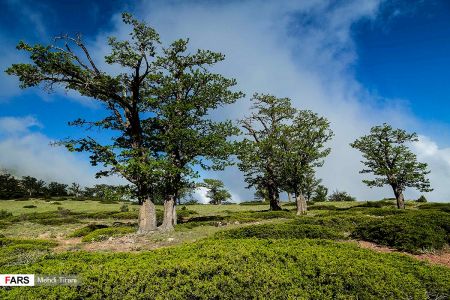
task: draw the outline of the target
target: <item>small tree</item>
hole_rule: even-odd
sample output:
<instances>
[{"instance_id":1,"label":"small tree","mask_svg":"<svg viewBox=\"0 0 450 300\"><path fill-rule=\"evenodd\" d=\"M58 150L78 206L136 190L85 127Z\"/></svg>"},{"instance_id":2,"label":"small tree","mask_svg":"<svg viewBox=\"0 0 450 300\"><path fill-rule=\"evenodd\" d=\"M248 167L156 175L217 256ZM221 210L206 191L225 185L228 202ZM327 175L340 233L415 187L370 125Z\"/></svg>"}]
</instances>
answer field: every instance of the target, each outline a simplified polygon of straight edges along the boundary
<instances>
[{"instance_id":1,"label":"small tree","mask_svg":"<svg viewBox=\"0 0 450 300\"><path fill-rule=\"evenodd\" d=\"M74 182L68 187L68 191L70 195L74 196L76 198L80 197L82 193L82 190L80 184Z\"/></svg>"},{"instance_id":2,"label":"small tree","mask_svg":"<svg viewBox=\"0 0 450 300\"><path fill-rule=\"evenodd\" d=\"M316 188L313 195L312 200L312 201L317 202L324 202L328 200L327 198L328 194L328 189L324 186L319 184Z\"/></svg>"},{"instance_id":3,"label":"small tree","mask_svg":"<svg viewBox=\"0 0 450 300\"><path fill-rule=\"evenodd\" d=\"M231 199L231 194L224 188L224 184L221 180L213 179L204 179L203 183L200 185L205 188L208 189L207 194L207 196L210 200L210 204L218 205L221 204L227 200Z\"/></svg>"},{"instance_id":4,"label":"small tree","mask_svg":"<svg viewBox=\"0 0 450 300\"><path fill-rule=\"evenodd\" d=\"M421 195L416 201L416 202L421 203L427 203L427 200L425 196L423 195Z\"/></svg>"},{"instance_id":5,"label":"small tree","mask_svg":"<svg viewBox=\"0 0 450 300\"><path fill-rule=\"evenodd\" d=\"M407 187L415 188L422 192L428 192L432 191L429 180L425 176L431 172L427 170L427 164L418 162L415 154L410 151L407 145L409 143L418 141L417 133L408 133L401 129L394 129L389 125L385 123L383 125L372 127L369 134L358 139L350 145L361 151L365 160L361 162L367 167L359 173L371 173L377 177L371 180L362 180L370 187L381 187L389 184L392 188L397 201L397 206L400 210L405 208L403 192Z\"/></svg>"}]
</instances>

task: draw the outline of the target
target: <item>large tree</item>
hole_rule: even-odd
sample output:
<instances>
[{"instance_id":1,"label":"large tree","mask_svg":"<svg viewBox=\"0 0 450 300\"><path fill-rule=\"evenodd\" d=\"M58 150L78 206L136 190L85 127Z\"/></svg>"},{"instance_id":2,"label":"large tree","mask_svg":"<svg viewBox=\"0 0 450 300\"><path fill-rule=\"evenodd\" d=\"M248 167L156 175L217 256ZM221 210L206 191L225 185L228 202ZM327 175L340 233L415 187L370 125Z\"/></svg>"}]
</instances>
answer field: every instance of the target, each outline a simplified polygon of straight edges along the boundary
<instances>
[{"instance_id":1,"label":"large tree","mask_svg":"<svg viewBox=\"0 0 450 300\"><path fill-rule=\"evenodd\" d=\"M315 178L315 168L323 166L324 158L330 153L331 149L326 147L326 143L332 138L333 134L327 119L319 116L314 112L307 110L300 110L295 115L293 122L283 127L280 143L280 147L276 159L283 188L285 191L295 194L297 206L297 215L305 214L307 210L305 195L310 199L315 187L321 182Z\"/></svg>"},{"instance_id":2,"label":"large tree","mask_svg":"<svg viewBox=\"0 0 450 300\"><path fill-rule=\"evenodd\" d=\"M422 192L427 192L431 191L429 179L425 176L431 172L427 170L427 164L418 162L416 156L408 147L409 143L418 141L417 133L408 133L404 130L400 129L395 129L385 123L383 125L372 127L369 134L358 139L351 144L352 147L361 151L364 158L362 162L366 168L359 173L370 173L374 175L374 179L362 180L370 187L381 187L385 185L391 186L397 201L397 208L405 208L403 192L407 187L415 188Z\"/></svg>"},{"instance_id":3,"label":"large tree","mask_svg":"<svg viewBox=\"0 0 450 300\"><path fill-rule=\"evenodd\" d=\"M239 130L229 121L214 121L210 116L211 111L224 105L233 103L244 95L240 92L232 91L231 88L236 85L236 80L226 78L219 74L210 72L210 67L225 59L223 54L205 50L199 50L193 53L188 50L188 40L181 39L172 43L155 61L156 74L155 79L156 84L152 90L152 96L148 102L154 113L153 118L146 123L145 131L151 140L151 147L157 155L157 161L161 164L163 171L161 188L164 196L164 219L160 230L172 230L176 222L176 203L182 196L183 191L192 187L194 178L198 177L198 168L221 170L230 163L228 159L235 147L228 137L238 134Z\"/></svg>"},{"instance_id":4,"label":"large tree","mask_svg":"<svg viewBox=\"0 0 450 300\"><path fill-rule=\"evenodd\" d=\"M239 163L238 164L240 170L244 172L245 180L249 187L256 187L267 192L267 196L270 202L270 210L281 210L279 199L279 195L281 186L276 159L279 148L280 139L283 132L283 128L288 121L292 119L295 113L295 109L291 107L290 98L278 98L272 95L264 94L254 94L252 99L253 103L251 108L252 114L239 122L244 130L246 137L240 144L238 154Z\"/></svg>"},{"instance_id":5,"label":"large tree","mask_svg":"<svg viewBox=\"0 0 450 300\"><path fill-rule=\"evenodd\" d=\"M159 42L159 37L154 29L124 13L122 17L125 24L131 25L132 29L129 40L120 41L113 37L108 40L112 52L104 58L106 63L120 66L121 74L109 74L97 65L80 36L72 37L66 35L55 38L55 44L46 46L37 44L33 46L20 41L17 48L29 52L31 63L25 64L14 64L5 72L18 76L22 88L41 86L50 91L57 86L73 91L96 100L104 106L107 115L102 119L90 121L81 118L69 124L89 129L94 128L104 131L110 131L112 136L111 143L104 144L91 135L76 139L64 141L70 151L86 151L91 153L91 163L95 166L100 165L104 167L96 176L105 176L118 173L134 185L136 195L141 206L140 215L139 232L147 232L156 228L156 217L154 205L151 198L154 184L156 181L154 169L160 166L154 160L149 147L149 141L143 129L144 124L149 112L147 100L151 87L154 83L154 71L151 60L156 54L155 47Z\"/></svg>"}]
</instances>

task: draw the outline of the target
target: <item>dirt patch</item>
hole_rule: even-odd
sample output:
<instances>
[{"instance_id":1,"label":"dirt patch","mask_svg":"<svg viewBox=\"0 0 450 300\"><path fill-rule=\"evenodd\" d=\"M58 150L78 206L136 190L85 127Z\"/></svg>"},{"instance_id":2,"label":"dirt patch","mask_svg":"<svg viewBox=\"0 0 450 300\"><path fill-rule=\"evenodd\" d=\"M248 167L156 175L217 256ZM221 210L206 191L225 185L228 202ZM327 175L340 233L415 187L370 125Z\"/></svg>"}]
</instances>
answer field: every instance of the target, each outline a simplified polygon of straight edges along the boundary
<instances>
[{"instance_id":1,"label":"dirt patch","mask_svg":"<svg viewBox=\"0 0 450 300\"><path fill-rule=\"evenodd\" d=\"M81 248L82 250L89 251L103 251L126 252L130 252L144 250L149 250L161 247L156 243L151 243L143 236L135 234L131 234L124 236L116 238L112 237L107 240L98 242L84 243Z\"/></svg>"},{"instance_id":2,"label":"dirt patch","mask_svg":"<svg viewBox=\"0 0 450 300\"><path fill-rule=\"evenodd\" d=\"M82 243L81 240L83 238L79 237L76 237L78 238L63 239L65 238L58 238L57 241L59 244L58 246L54 248L54 251L57 252L71 251L75 250L79 250Z\"/></svg>"},{"instance_id":3,"label":"dirt patch","mask_svg":"<svg viewBox=\"0 0 450 300\"><path fill-rule=\"evenodd\" d=\"M417 259L429 262L433 264L443 265L450 268L450 250L448 249L435 253L428 253L415 255L410 253L399 251L395 249L380 245L371 242L363 241L355 241L361 248L369 249L377 252L386 253L390 253L394 252L397 253L401 253Z\"/></svg>"}]
</instances>

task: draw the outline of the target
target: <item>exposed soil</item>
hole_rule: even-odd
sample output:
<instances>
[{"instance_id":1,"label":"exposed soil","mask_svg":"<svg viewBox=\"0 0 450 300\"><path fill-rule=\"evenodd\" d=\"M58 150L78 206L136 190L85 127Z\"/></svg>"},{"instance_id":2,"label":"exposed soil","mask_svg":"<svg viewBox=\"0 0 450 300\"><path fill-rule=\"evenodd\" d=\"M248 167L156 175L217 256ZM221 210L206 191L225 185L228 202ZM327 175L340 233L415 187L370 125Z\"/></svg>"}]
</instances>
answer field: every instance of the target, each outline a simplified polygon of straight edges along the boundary
<instances>
[{"instance_id":1,"label":"exposed soil","mask_svg":"<svg viewBox=\"0 0 450 300\"><path fill-rule=\"evenodd\" d=\"M445 267L450 267L450 250L448 249L439 252L433 253L427 253L415 255L410 253L398 251L398 250L376 244L371 242L363 241L357 241L357 243L361 248L370 249L377 252L387 253L391 253L393 252L405 254L411 257L429 262L433 264L437 264L447 266Z\"/></svg>"}]
</instances>

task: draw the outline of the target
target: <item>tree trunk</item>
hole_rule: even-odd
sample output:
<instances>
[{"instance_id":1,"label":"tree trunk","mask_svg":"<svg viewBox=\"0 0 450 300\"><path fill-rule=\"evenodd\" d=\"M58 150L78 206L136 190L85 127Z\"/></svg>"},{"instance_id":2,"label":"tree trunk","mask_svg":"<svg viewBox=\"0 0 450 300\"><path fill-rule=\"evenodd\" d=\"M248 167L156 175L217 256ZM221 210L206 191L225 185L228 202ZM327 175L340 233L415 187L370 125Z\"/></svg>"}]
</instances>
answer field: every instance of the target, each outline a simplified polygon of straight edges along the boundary
<instances>
[{"instance_id":1,"label":"tree trunk","mask_svg":"<svg viewBox=\"0 0 450 300\"><path fill-rule=\"evenodd\" d=\"M279 202L279 195L275 188L274 188L271 186L267 187L270 204L270 210L275 211L277 211L282 210L282 209Z\"/></svg>"},{"instance_id":2,"label":"tree trunk","mask_svg":"<svg viewBox=\"0 0 450 300\"><path fill-rule=\"evenodd\" d=\"M288 192L287 191L288 198L288 202L291 202L292 201L291 196L292 195Z\"/></svg>"},{"instance_id":3,"label":"tree trunk","mask_svg":"<svg viewBox=\"0 0 450 300\"><path fill-rule=\"evenodd\" d=\"M157 229L157 225L156 214L155 204L149 199L145 199L140 207L139 214L139 219L138 223L139 227L138 230L138 234L147 234Z\"/></svg>"},{"instance_id":4,"label":"tree trunk","mask_svg":"<svg viewBox=\"0 0 450 300\"><path fill-rule=\"evenodd\" d=\"M297 195L296 193L296 198L297 210L296 214L299 215L305 215L307 212L307 205L306 200L302 193L298 193Z\"/></svg>"},{"instance_id":5,"label":"tree trunk","mask_svg":"<svg viewBox=\"0 0 450 300\"><path fill-rule=\"evenodd\" d=\"M176 217L176 204L174 196L170 196L165 200L164 205L164 216L162 225L158 228L159 230L164 231L172 231L174 230L174 226L177 222Z\"/></svg>"},{"instance_id":6,"label":"tree trunk","mask_svg":"<svg viewBox=\"0 0 450 300\"><path fill-rule=\"evenodd\" d=\"M405 209L405 205L403 193L400 189L400 191L396 190L398 191L394 191L395 196L396 198L397 204L397 208L400 209Z\"/></svg>"}]
</instances>

